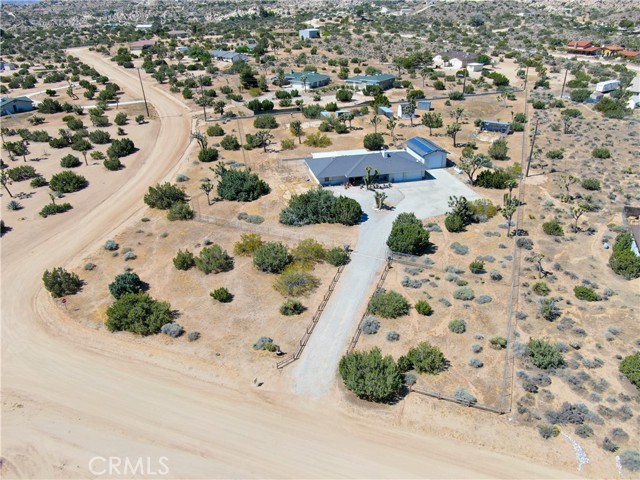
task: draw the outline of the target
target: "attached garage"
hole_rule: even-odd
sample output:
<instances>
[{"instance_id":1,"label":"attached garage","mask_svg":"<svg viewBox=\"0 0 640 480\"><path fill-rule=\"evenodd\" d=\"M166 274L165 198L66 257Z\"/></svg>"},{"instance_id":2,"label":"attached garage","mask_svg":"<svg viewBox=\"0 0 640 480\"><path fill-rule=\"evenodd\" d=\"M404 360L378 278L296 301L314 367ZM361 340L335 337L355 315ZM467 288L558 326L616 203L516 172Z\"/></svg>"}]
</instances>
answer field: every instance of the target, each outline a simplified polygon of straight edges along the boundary
<instances>
[{"instance_id":1,"label":"attached garage","mask_svg":"<svg viewBox=\"0 0 640 480\"><path fill-rule=\"evenodd\" d=\"M406 142L406 151L424 164L426 170L432 169L443 168L447 167L447 156L448 152L433 142L422 137L414 137Z\"/></svg>"}]
</instances>

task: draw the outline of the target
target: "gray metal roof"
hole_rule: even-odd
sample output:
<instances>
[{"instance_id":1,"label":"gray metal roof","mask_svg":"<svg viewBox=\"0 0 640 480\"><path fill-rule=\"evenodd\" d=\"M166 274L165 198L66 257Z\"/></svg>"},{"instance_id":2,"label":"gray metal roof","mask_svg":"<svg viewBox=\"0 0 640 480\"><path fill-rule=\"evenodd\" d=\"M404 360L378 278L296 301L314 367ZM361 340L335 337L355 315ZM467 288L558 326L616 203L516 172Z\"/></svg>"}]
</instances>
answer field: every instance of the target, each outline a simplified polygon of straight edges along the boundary
<instances>
[{"instance_id":1,"label":"gray metal roof","mask_svg":"<svg viewBox=\"0 0 640 480\"><path fill-rule=\"evenodd\" d=\"M347 83L360 83L377 84L377 83L391 80L395 80L395 75L380 73L382 74L370 75L359 75L351 77L346 80Z\"/></svg>"},{"instance_id":2,"label":"gray metal roof","mask_svg":"<svg viewBox=\"0 0 640 480\"><path fill-rule=\"evenodd\" d=\"M422 137L414 137L407 141L406 144L407 148L411 150L421 157L423 157L437 151L448 153L447 151L433 142L429 140Z\"/></svg>"},{"instance_id":3,"label":"gray metal roof","mask_svg":"<svg viewBox=\"0 0 640 480\"><path fill-rule=\"evenodd\" d=\"M306 77L306 82L309 84L313 84L325 81L330 80L330 76L311 71L305 72L292 72L285 73L285 79L289 81L293 81L302 82L302 76Z\"/></svg>"},{"instance_id":4,"label":"gray metal roof","mask_svg":"<svg viewBox=\"0 0 640 480\"><path fill-rule=\"evenodd\" d=\"M395 174L406 172L425 172L425 165L419 162L411 155L405 151L386 151L383 156L383 152L372 152L363 154L345 155L339 155L321 158L307 159L305 162L317 179L321 181L324 177L333 178L337 177L352 178L356 178L366 176L366 167L369 166L377 170L380 175Z\"/></svg>"}]
</instances>

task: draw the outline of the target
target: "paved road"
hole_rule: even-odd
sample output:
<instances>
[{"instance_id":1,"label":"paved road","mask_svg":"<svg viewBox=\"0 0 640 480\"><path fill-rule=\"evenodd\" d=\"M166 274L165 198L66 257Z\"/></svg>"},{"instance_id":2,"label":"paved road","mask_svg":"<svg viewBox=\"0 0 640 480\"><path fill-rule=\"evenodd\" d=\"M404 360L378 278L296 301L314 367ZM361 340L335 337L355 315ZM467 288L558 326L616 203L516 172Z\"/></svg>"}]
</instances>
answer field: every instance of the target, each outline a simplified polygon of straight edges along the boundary
<instances>
[{"instance_id":1,"label":"paved road","mask_svg":"<svg viewBox=\"0 0 640 480\"><path fill-rule=\"evenodd\" d=\"M373 193L365 190L336 188L336 194L347 195L358 200L368 218L361 226L358 243L350 263L345 269L304 351L301 358L293 368L294 388L297 394L316 396L326 395L335 381L339 361L366 307L370 290L383 268L387 250L386 241L394 219L400 212L415 212L419 219L437 216L447 211L449 195L463 195L470 199L480 198L479 196L448 171L432 171L434 179L395 185L385 191L389 197L386 201L387 205L395 207L393 211L377 211L373 209Z\"/></svg>"}]
</instances>

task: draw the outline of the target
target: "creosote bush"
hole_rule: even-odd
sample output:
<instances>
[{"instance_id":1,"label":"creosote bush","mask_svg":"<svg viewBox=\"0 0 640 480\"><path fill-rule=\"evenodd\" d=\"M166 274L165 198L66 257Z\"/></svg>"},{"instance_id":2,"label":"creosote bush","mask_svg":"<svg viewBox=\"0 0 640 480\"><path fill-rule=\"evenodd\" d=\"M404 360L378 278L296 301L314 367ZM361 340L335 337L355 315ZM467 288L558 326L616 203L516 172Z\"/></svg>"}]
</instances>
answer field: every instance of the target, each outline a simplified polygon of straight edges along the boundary
<instances>
[{"instance_id":1,"label":"creosote bush","mask_svg":"<svg viewBox=\"0 0 640 480\"><path fill-rule=\"evenodd\" d=\"M391 356L382 357L380 349L375 348L368 352L355 351L342 357L339 364L339 371L345 385L350 390L360 398L366 400L376 402L385 402L394 398L402 386L402 379L399 369Z\"/></svg>"},{"instance_id":2,"label":"creosote bush","mask_svg":"<svg viewBox=\"0 0 640 480\"><path fill-rule=\"evenodd\" d=\"M582 286L574 286L574 293L577 299L591 302L596 301L600 301L601 297L592 289L588 287L580 285Z\"/></svg>"},{"instance_id":3,"label":"creosote bush","mask_svg":"<svg viewBox=\"0 0 640 480\"><path fill-rule=\"evenodd\" d=\"M214 243L213 245L203 248L198 257L195 258L195 264L197 268L206 274L213 273L219 273L232 270L234 265L234 261L222 247Z\"/></svg>"},{"instance_id":4,"label":"creosote bush","mask_svg":"<svg viewBox=\"0 0 640 480\"><path fill-rule=\"evenodd\" d=\"M295 265L291 265L286 268L278 277L274 285L274 289L284 296L305 296L309 294L319 286L320 280L310 273L301 269Z\"/></svg>"},{"instance_id":5,"label":"creosote bush","mask_svg":"<svg viewBox=\"0 0 640 480\"><path fill-rule=\"evenodd\" d=\"M263 244L254 250L253 257L254 266L259 270L268 273L278 273L282 272L292 259L286 246L279 242L269 242Z\"/></svg>"},{"instance_id":6,"label":"creosote bush","mask_svg":"<svg viewBox=\"0 0 640 480\"><path fill-rule=\"evenodd\" d=\"M368 309L372 314L380 316L384 318L396 318L408 314L410 306L408 301L400 294L394 291L385 291L384 289L380 289L374 293L368 304Z\"/></svg>"},{"instance_id":7,"label":"creosote bush","mask_svg":"<svg viewBox=\"0 0 640 480\"><path fill-rule=\"evenodd\" d=\"M173 259L173 263L176 269L181 270L188 270L194 266L195 266L195 259L194 255L190 251L186 250L185 251L179 250L176 255Z\"/></svg>"},{"instance_id":8,"label":"creosote bush","mask_svg":"<svg viewBox=\"0 0 640 480\"><path fill-rule=\"evenodd\" d=\"M469 287L464 286L466 287L457 288L453 293L453 297L458 300L462 300L467 301L473 300L475 298L475 294L473 290Z\"/></svg>"},{"instance_id":9,"label":"creosote bush","mask_svg":"<svg viewBox=\"0 0 640 480\"><path fill-rule=\"evenodd\" d=\"M543 231L547 234L553 236L564 236L564 230L562 226L557 219L553 219L553 220L543 223Z\"/></svg>"},{"instance_id":10,"label":"creosote bush","mask_svg":"<svg viewBox=\"0 0 640 480\"><path fill-rule=\"evenodd\" d=\"M325 258L327 262L333 266L339 266L346 265L349 261L349 254L343 249L338 247L334 247L326 252Z\"/></svg>"},{"instance_id":11,"label":"creosote bush","mask_svg":"<svg viewBox=\"0 0 640 480\"><path fill-rule=\"evenodd\" d=\"M161 302L153 299L147 293L142 292L138 293L127 293L123 295L107 309L107 318L106 325L109 331L128 331L135 334L144 335L156 334L160 331L163 325L171 322L172 317L170 304L166 302Z\"/></svg>"},{"instance_id":12,"label":"creosote bush","mask_svg":"<svg viewBox=\"0 0 640 480\"><path fill-rule=\"evenodd\" d=\"M535 366L544 370L559 368L563 367L566 363L562 354L556 346L544 340L536 339L531 338L526 347L527 355Z\"/></svg>"},{"instance_id":13,"label":"creosote bush","mask_svg":"<svg viewBox=\"0 0 640 480\"><path fill-rule=\"evenodd\" d=\"M433 310L429 303L425 300L421 300L417 302L416 301L415 307L414 305L416 311L421 315L426 316L430 316L433 312Z\"/></svg>"},{"instance_id":14,"label":"creosote bush","mask_svg":"<svg viewBox=\"0 0 640 480\"><path fill-rule=\"evenodd\" d=\"M210 296L214 299L221 303L230 303L233 299L233 295L229 292L227 288L223 287L220 287L211 292L210 291Z\"/></svg>"},{"instance_id":15,"label":"creosote bush","mask_svg":"<svg viewBox=\"0 0 640 480\"><path fill-rule=\"evenodd\" d=\"M234 243L234 254L240 256L252 256L257 249L261 247L264 243L261 238L261 236L257 234L250 233L248 234L241 234L241 241Z\"/></svg>"},{"instance_id":16,"label":"creosote bush","mask_svg":"<svg viewBox=\"0 0 640 480\"><path fill-rule=\"evenodd\" d=\"M466 330L466 322L462 319L456 319L451 321L448 325L449 330L454 333L461 334L465 332Z\"/></svg>"},{"instance_id":17,"label":"creosote bush","mask_svg":"<svg viewBox=\"0 0 640 480\"><path fill-rule=\"evenodd\" d=\"M299 300L295 299L287 299L281 306L279 310L282 315L289 316L298 315L304 312L306 308Z\"/></svg>"},{"instance_id":18,"label":"creosote bush","mask_svg":"<svg viewBox=\"0 0 640 480\"><path fill-rule=\"evenodd\" d=\"M404 371L410 370L412 368L421 373L437 374L445 369L446 365L446 360L443 353L438 347L434 346L427 342L422 342L409 350L406 355L398 360L399 367ZM401 359L403 365L400 367Z\"/></svg>"},{"instance_id":19,"label":"creosote bush","mask_svg":"<svg viewBox=\"0 0 640 480\"><path fill-rule=\"evenodd\" d=\"M81 289L83 281L74 273L67 271L60 267L56 267L52 271L46 270L44 273L42 279L46 290L50 292L54 298L57 298L77 293Z\"/></svg>"}]
</instances>

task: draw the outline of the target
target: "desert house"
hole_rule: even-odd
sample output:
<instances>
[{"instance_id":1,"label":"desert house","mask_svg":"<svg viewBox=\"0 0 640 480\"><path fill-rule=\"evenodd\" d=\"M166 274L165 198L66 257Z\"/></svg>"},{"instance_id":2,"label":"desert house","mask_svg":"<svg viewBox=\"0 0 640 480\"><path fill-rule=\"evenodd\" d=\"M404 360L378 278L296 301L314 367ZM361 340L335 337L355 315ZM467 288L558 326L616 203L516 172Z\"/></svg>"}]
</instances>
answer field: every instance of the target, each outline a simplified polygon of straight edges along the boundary
<instances>
[{"instance_id":1,"label":"desert house","mask_svg":"<svg viewBox=\"0 0 640 480\"><path fill-rule=\"evenodd\" d=\"M620 88L620 81L616 80L606 80L608 81L603 81L596 84L596 92L605 93L607 93L616 90Z\"/></svg>"},{"instance_id":2,"label":"desert house","mask_svg":"<svg viewBox=\"0 0 640 480\"><path fill-rule=\"evenodd\" d=\"M16 70L19 68L18 67L15 63L7 62L0 62L0 70L5 71L11 71Z\"/></svg>"},{"instance_id":3,"label":"desert house","mask_svg":"<svg viewBox=\"0 0 640 480\"><path fill-rule=\"evenodd\" d=\"M621 46L615 45L606 45L602 47L602 55L605 57L610 57L618 55L621 52L625 50L625 48Z\"/></svg>"},{"instance_id":4,"label":"desert house","mask_svg":"<svg viewBox=\"0 0 640 480\"><path fill-rule=\"evenodd\" d=\"M21 96L22 97L10 98L0 98L1 116L4 116L10 114L14 114L32 111L35 109L34 103L31 99L27 97Z\"/></svg>"},{"instance_id":5,"label":"desert house","mask_svg":"<svg viewBox=\"0 0 640 480\"><path fill-rule=\"evenodd\" d=\"M480 124L480 131L482 132L486 131L487 132L497 132L502 134L507 135L512 132L511 123L507 122L503 122L490 120L482 120Z\"/></svg>"},{"instance_id":6,"label":"desert house","mask_svg":"<svg viewBox=\"0 0 640 480\"><path fill-rule=\"evenodd\" d=\"M635 51L625 50L622 51L618 53L620 54L617 55L627 58L632 58L630 59L638 58L640 55L640 53Z\"/></svg>"},{"instance_id":7,"label":"desert house","mask_svg":"<svg viewBox=\"0 0 640 480\"><path fill-rule=\"evenodd\" d=\"M475 73L482 72L484 65L483 63L471 62L472 63L468 63L466 67L468 72L471 73Z\"/></svg>"},{"instance_id":8,"label":"desert house","mask_svg":"<svg viewBox=\"0 0 640 480\"><path fill-rule=\"evenodd\" d=\"M141 40L133 42L130 45L130 50L135 52L136 51L142 51L152 47L156 45L156 40Z\"/></svg>"},{"instance_id":9,"label":"desert house","mask_svg":"<svg viewBox=\"0 0 640 480\"><path fill-rule=\"evenodd\" d=\"M381 73L374 75L359 75L346 79L345 83L350 86L360 90L365 88L368 86L372 86L376 85L381 87L384 91L393 87L395 80L395 76L388 74Z\"/></svg>"},{"instance_id":10,"label":"desert house","mask_svg":"<svg viewBox=\"0 0 640 480\"><path fill-rule=\"evenodd\" d=\"M221 50L212 50L208 53L217 61L222 61L231 63L242 62L246 62L250 59L246 54L229 51Z\"/></svg>"},{"instance_id":11,"label":"desert house","mask_svg":"<svg viewBox=\"0 0 640 480\"><path fill-rule=\"evenodd\" d=\"M601 47L594 46L591 42L587 41L579 40L569 42L566 47L566 51L569 53L588 55L598 55L602 51Z\"/></svg>"},{"instance_id":12,"label":"desert house","mask_svg":"<svg viewBox=\"0 0 640 480\"><path fill-rule=\"evenodd\" d=\"M183 38L189 36L189 32L185 30L171 30L167 32L167 35L174 37Z\"/></svg>"},{"instance_id":13,"label":"desert house","mask_svg":"<svg viewBox=\"0 0 640 480\"><path fill-rule=\"evenodd\" d=\"M384 150L377 152L373 152L365 150L355 150L317 153L312 154L312 158L305 161L310 177L320 185L340 185L347 182L360 183L367 174L369 166L371 172L377 171L376 180L382 182L400 182L421 180L427 177L427 169L442 168L446 167L448 152L429 140L421 137L415 137L406 142L406 149L390 150Z\"/></svg>"},{"instance_id":14,"label":"desert house","mask_svg":"<svg viewBox=\"0 0 640 480\"><path fill-rule=\"evenodd\" d=\"M305 29L299 30L298 34L299 38L304 39L311 39L320 38L321 34L319 29L312 28L309 28Z\"/></svg>"},{"instance_id":15,"label":"desert house","mask_svg":"<svg viewBox=\"0 0 640 480\"><path fill-rule=\"evenodd\" d=\"M285 80L292 86L299 87L304 89L308 88L315 89L327 85L331 82L331 78L327 75L317 73L312 71L306 72L298 72L290 71L284 75ZM274 83L278 81L278 77L271 77Z\"/></svg>"},{"instance_id":16,"label":"desert house","mask_svg":"<svg viewBox=\"0 0 640 480\"><path fill-rule=\"evenodd\" d=\"M478 55L473 53L451 50L449 50L434 56L433 61L434 65L438 67L459 70L467 67L471 63L475 61Z\"/></svg>"}]
</instances>

